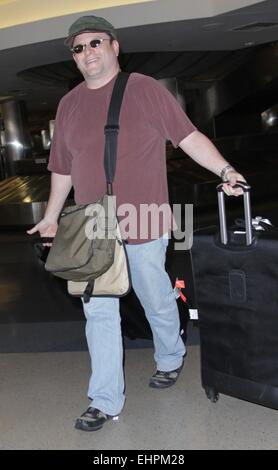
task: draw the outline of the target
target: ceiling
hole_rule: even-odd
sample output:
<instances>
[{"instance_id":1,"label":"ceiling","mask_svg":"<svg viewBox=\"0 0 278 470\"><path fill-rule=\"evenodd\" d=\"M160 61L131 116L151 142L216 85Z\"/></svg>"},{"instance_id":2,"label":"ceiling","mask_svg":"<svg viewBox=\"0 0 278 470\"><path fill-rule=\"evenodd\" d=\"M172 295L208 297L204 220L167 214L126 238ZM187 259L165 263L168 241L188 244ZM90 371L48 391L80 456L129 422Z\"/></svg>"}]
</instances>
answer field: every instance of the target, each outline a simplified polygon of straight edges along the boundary
<instances>
[{"instance_id":1,"label":"ceiling","mask_svg":"<svg viewBox=\"0 0 278 470\"><path fill-rule=\"evenodd\" d=\"M163 21L155 22L152 15L146 16L147 11L154 13L159 16L157 7L166 5L166 0L151 0L144 3L144 7L145 19L139 23L131 20L126 22L122 12L127 11L132 19L131 12L139 12L137 4L127 6L121 5L121 16L116 15L113 21L118 30L118 35L123 53L129 54L143 52L171 52L186 51L198 54L202 51L230 51L250 49L266 43L278 41L278 0L268 0L256 3L246 0L241 0L241 4L250 4L244 8L234 9L225 13L203 17L196 11L190 18L184 19L177 18L178 9L173 7L185 5L184 0L167 2L168 7L172 4L173 10L170 16L169 11L165 12ZM70 61L71 57L69 51L65 48L61 37L54 37L49 33L50 39L38 42L40 35L40 24L43 38L46 25L45 21L33 23L33 45L25 39L25 45L14 45L15 36L21 40L24 35L24 25L0 29L0 56L1 70L0 79L0 100L11 96L25 101L30 111L41 111L45 109L55 109L60 98L68 90L68 84L61 79L59 86L53 82L47 84L43 75L35 80L26 80L27 74L21 73L27 69L36 67ZM49 31L66 31L66 27L58 27L66 21L68 27L77 16L51 18L52 29L48 23ZM223 6L223 1L211 0L205 4ZM3 50L5 36L8 46ZM0 1L0 15L1 13L1 3L14 3ZM239 4L239 0L233 0L233 4ZM199 1L195 0L194 4L201 5ZM111 15L106 16L111 22ZM164 21L168 17L172 21ZM130 27L123 27L127 23ZM163 8L160 13L163 17Z\"/></svg>"}]
</instances>

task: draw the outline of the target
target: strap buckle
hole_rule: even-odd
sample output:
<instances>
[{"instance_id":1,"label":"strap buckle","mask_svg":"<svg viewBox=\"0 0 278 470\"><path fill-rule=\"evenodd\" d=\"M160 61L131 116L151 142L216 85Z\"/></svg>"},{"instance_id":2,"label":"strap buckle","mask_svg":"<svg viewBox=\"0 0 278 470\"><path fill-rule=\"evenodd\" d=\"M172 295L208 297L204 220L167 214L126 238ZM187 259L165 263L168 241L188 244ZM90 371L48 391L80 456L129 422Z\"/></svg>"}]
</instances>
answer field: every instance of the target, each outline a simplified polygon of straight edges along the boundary
<instances>
[{"instance_id":1,"label":"strap buckle","mask_svg":"<svg viewBox=\"0 0 278 470\"><path fill-rule=\"evenodd\" d=\"M119 131L119 125L105 125L104 129L105 131L105 133L111 133L109 132L118 133Z\"/></svg>"}]
</instances>

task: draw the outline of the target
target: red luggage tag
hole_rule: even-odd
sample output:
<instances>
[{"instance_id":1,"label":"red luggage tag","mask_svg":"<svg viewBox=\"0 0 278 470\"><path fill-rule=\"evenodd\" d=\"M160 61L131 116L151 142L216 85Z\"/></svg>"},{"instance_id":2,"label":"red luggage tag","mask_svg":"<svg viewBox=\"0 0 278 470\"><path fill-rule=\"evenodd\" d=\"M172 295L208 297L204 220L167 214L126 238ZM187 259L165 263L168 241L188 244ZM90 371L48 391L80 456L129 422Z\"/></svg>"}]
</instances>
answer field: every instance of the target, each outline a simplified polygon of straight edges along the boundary
<instances>
[{"instance_id":1,"label":"red luggage tag","mask_svg":"<svg viewBox=\"0 0 278 470\"><path fill-rule=\"evenodd\" d=\"M187 301L187 297L183 294L181 289L185 288L185 281L183 280L179 280L177 277L175 284L174 291L175 297L176 299L181 298L182 301L186 303Z\"/></svg>"}]
</instances>

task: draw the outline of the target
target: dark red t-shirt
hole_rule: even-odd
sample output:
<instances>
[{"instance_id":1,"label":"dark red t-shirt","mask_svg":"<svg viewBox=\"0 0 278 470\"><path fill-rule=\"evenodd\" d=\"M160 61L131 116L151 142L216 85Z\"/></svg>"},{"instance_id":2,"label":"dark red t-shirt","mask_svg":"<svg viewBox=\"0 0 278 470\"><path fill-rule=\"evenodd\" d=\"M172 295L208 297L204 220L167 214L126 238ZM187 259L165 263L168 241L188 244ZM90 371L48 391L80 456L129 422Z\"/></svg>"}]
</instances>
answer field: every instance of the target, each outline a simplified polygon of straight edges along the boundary
<instances>
[{"instance_id":1,"label":"dark red t-shirt","mask_svg":"<svg viewBox=\"0 0 278 470\"><path fill-rule=\"evenodd\" d=\"M187 136L196 129L184 112L177 101L167 89L153 78L135 73L129 78L122 105L120 117L120 131L118 141L117 166L113 189L118 206L125 204L132 204L139 214L141 205L157 205L168 204L168 194L166 164L166 140L170 140L175 147ZM57 111L54 134L50 154L49 170L58 174L71 175L77 204L85 204L93 202L100 198L106 191L106 183L103 163L104 155L104 128L115 78L97 90L89 89L84 81L62 98ZM147 241L140 237L140 221L138 217L137 236L132 236L134 242ZM158 235L161 236L165 230L161 228ZM147 235L147 239L154 238Z\"/></svg>"}]
</instances>

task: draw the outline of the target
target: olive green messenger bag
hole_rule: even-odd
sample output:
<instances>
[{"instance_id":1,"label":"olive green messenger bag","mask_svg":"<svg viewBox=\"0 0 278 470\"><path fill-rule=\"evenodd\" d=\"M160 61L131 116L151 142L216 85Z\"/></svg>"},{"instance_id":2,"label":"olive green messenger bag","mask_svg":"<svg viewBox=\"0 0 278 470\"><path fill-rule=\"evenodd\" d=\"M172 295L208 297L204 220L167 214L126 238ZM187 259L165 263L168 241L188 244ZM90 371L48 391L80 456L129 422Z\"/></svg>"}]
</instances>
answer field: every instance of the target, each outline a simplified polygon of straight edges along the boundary
<instances>
[{"instance_id":1,"label":"olive green messenger bag","mask_svg":"<svg viewBox=\"0 0 278 470\"><path fill-rule=\"evenodd\" d=\"M117 146L120 110L125 88L129 77L128 73L120 72L117 77L114 86L108 112L107 123L104 129L105 136L104 164L107 186L107 192L97 201L92 204L68 206L63 209L60 218L57 231L47 258L45 266L46 270L59 277L68 281L68 290L70 294L83 297L84 303L89 302L91 296L107 296L120 297L128 293L131 285L129 269L124 242L121 238L116 212L115 196L113 196L113 182L116 169Z\"/></svg>"}]
</instances>

